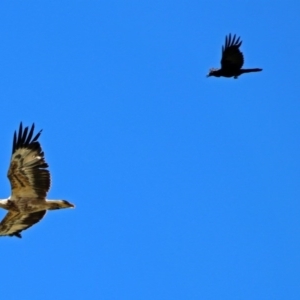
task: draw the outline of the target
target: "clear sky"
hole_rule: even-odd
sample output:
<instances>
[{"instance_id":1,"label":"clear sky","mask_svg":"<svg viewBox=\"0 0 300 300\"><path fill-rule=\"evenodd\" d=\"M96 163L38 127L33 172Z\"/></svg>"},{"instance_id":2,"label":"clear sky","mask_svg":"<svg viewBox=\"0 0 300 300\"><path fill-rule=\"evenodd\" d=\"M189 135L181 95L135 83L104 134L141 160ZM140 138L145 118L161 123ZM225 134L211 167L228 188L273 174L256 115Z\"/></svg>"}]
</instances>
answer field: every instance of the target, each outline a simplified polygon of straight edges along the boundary
<instances>
[{"instance_id":1,"label":"clear sky","mask_svg":"<svg viewBox=\"0 0 300 300\"><path fill-rule=\"evenodd\" d=\"M64 299L146 299L300 299L300 146L300 77L299 1L137 1L1 1L0 6L0 140L0 189L2 198L10 196L10 187L6 175L10 159L13 133L22 121L26 125L36 124L36 130L44 129L40 140L50 167L52 182L49 198L63 198L76 204L76 209L49 212L41 222L23 233L23 239L1 237L1 299L59 300ZM237 79L206 77L209 68L220 66L221 48L227 33L239 34L243 41L241 48L245 57L245 67L261 67L264 72L244 75ZM0 218L6 214L1 210Z\"/></svg>"}]
</instances>

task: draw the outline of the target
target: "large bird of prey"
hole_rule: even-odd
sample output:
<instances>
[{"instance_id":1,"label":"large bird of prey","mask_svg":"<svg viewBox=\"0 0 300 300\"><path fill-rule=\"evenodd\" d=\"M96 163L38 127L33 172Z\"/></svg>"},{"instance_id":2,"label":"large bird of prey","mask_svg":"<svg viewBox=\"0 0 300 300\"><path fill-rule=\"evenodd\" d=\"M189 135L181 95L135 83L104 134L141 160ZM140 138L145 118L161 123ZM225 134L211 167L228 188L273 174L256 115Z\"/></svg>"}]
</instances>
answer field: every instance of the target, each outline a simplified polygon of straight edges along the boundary
<instances>
[{"instance_id":1,"label":"large bird of prey","mask_svg":"<svg viewBox=\"0 0 300 300\"><path fill-rule=\"evenodd\" d=\"M27 229L41 220L45 215L47 210L52 210L66 208L73 208L74 205L65 200L47 200L46 197L50 187L50 174L48 170L48 165L45 160L43 152L38 139L42 131L38 132L33 138L34 128L34 123L29 131L29 127L23 128L21 123L19 129L19 133L15 132L14 135L11 160L7 176L8 176L11 186L11 195L9 198L0 200L0 207L9 211L0 224L0 236L14 236L21 238L21 232Z\"/></svg>"},{"instance_id":2,"label":"large bird of prey","mask_svg":"<svg viewBox=\"0 0 300 300\"><path fill-rule=\"evenodd\" d=\"M243 69L242 68L244 61L243 53L239 49L242 43L239 36L237 39L235 34L232 38L230 33L225 39L225 48L223 45L222 48L221 68L217 69L213 68L209 70L207 77L212 76L219 77L223 76L224 77L234 77L235 79L242 74L246 73L263 71L261 68Z\"/></svg>"}]
</instances>

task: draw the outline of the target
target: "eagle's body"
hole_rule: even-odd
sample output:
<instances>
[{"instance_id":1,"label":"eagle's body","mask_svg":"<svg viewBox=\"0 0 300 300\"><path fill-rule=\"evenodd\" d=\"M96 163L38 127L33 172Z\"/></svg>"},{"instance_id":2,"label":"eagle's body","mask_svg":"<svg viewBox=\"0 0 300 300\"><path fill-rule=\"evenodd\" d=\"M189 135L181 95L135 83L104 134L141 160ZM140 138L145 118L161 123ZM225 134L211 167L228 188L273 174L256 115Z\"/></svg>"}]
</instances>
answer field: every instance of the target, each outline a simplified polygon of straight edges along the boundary
<instances>
[{"instance_id":1,"label":"eagle's body","mask_svg":"<svg viewBox=\"0 0 300 300\"><path fill-rule=\"evenodd\" d=\"M9 211L0 224L0 237L5 235L21 237L21 231L25 230L41 220L48 210L74 207L74 205L65 200L47 200L46 197L50 187L50 174L47 169L48 165L45 161L44 154L38 141L41 131L33 138L34 123L28 133L28 126L23 130L21 122L18 134L15 132L14 136L11 163L7 174L11 184L11 196L7 199L0 200L0 207Z\"/></svg>"},{"instance_id":2,"label":"eagle's body","mask_svg":"<svg viewBox=\"0 0 300 300\"><path fill-rule=\"evenodd\" d=\"M245 73L258 72L263 70L259 68L246 69L242 69L244 62L244 58L242 53L239 48L243 42L240 41L240 37L236 39L236 34L232 38L230 33L225 39L225 44L222 48L221 68L217 69L213 68L209 70L207 77L211 76L220 77L234 77L235 79L239 76Z\"/></svg>"}]
</instances>

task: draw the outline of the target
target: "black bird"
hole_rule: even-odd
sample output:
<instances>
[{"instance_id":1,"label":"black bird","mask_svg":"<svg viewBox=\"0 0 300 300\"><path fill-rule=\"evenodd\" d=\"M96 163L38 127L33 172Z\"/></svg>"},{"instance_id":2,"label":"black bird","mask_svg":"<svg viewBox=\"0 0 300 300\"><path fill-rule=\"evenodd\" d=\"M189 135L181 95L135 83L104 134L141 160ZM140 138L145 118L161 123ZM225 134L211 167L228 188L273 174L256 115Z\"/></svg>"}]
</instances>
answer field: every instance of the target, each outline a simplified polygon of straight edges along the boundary
<instances>
[{"instance_id":1,"label":"black bird","mask_svg":"<svg viewBox=\"0 0 300 300\"><path fill-rule=\"evenodd\" d=\"M211 76L220 77L234 77L235 79L243 73L258 72L263 70L260 68L242 69L244 62L243 53L239 49L242 43L239 36L237 39L235 34L232 38L230 33L225 39L225 48L223 45L222 48L221 69L211 68L207 77Z\"/></svg>"}]
</instances>

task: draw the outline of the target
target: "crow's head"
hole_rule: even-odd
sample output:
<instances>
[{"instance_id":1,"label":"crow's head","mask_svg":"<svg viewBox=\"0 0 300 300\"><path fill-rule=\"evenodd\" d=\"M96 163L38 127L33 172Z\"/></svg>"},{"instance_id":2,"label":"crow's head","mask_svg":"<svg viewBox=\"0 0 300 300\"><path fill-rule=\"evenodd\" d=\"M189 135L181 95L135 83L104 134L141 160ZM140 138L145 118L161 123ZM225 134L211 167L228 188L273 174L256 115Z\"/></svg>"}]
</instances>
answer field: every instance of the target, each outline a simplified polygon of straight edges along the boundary
<instances>
[{"instance_id":1,"label":"crow's head","mask_svg":"<svg viewBox=\"0 0 300 300\"><path fill-rule=\"evenodd\" d=\"M207 77L214 76L220 77L219 76L221 75L218 74L219 70L220 69L215 68L212 68L209 70L209 74L208 72Z\"/></svg>"}]
</instances>

